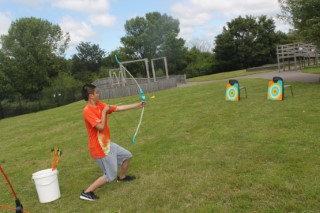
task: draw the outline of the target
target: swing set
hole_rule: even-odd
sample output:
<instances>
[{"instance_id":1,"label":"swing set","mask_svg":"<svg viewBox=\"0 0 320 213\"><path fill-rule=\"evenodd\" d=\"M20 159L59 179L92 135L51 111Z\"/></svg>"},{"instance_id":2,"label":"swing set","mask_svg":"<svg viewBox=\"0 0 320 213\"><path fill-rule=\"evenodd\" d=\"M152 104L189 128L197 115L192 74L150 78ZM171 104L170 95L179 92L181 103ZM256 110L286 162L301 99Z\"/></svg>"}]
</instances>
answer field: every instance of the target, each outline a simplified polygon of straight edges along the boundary
<instances>
[{"instance_id":1,"label":"swing set","mask_svg":"<svg viewBox=\"0 0 320 213\"><path fill-rule=\"evenodd\" d=\"M126 76L126 73L122 66L120 66L120 69L113 69L109 70L109 74L111 81L111 87L124 86L126 86L128 83ZM161 57L152 59L151 60L152 74L153 78L153 82L156 82L157 80L156 74L155 71L155 62L161 60L159 61L163 60L164 65L165 77L167 79L169 79L169 77L167 61L166 57ZM149 70L149 62L147 58L143 58L145 59L141 59L128 61L121 62L122 65L126 64L130 64L135 63L144 62L145 70L146 68L147 77L147 81L149 84L151 80Z\"/></svg>"}]
</instances>

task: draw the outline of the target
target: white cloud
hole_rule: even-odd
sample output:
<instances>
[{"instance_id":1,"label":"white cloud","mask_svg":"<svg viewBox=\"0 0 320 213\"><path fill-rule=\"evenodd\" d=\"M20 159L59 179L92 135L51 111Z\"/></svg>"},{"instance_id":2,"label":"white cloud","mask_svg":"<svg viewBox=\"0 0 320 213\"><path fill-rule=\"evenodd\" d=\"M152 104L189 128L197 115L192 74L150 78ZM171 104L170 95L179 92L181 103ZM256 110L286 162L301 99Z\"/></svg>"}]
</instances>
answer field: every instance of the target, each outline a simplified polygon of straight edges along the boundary
<instances>
[{"instance_id":1,"label":"white cloud","mask_svg":"<svg viewBox=\"0 0 320 213\"><path fill-rule=\"evenodd\" d=\"M40 4L45 2L49 0L16 0L17 2L25 4Z\"/></svg>"},{"instance_id":2,"label":"white cloud","mask_svg":"<svg viewBox=\"0 0 320 213\"><path fill-rule=\"evenodd\" d=\"M104 12L108 10L110 6L108 0L52 0L52 5L56 7L82 12L91 14L94 13L99 13Z\"/></svg>"},{"instance_id":3,"label":"white cloud","mask_svg":"<svg viewBox=\"0 0 320 213\"><path fill-rule=\"evenodd\" d=\"M107 27L110 27L114 25L116 21L116 18L113 16L111 16L107 14L96 14L98 15L93 15L89 16L89 18L90 22L94 25L99 25Z\"/></svg>"},{"instance_id":4,"label":"white cloud","mask_svg":"<svg viewBox=\"0 0 320 213\"><path fill-rule=\"evenodd\" d=\"M1 22L0 29L0 35L7 34L12 21L11 19L11 15L8 13L1 13L0 11L0 24Z\"/></svg>"},{"instance_id":5,"label":"white cloud","mask_svg":"<svg viewBox=\"0 0 320 213\"><path fill-rule=\"evenodd\" d=\"M289 24L285 22L284 21L277 18L278 17L273 17L273 19L276 25L276 30L281 30L283 32L289 32L290 29L293 29L293 27Z\"/></svg>"},{"instance_id":6,"label":"white cloud","mask_svg":"<svg viewBox=\"0 0 320 213\"><path fill-rule=\"evenodd\" d=\"M64 32L69 32L71 40L70 43L71 46L75 46L79 44L79 42L83 41L87 41L95 35L95 34L90 25L89 25L85 22L79 22L71 18L71 17L66 16L62 18L62 22L59 24L61 28Z\"/></svg>"},{"instance_id":7,"label":"white cloud","mask_svg":"<svg viewBox=\"0 0 320 213\"><path fill-rule=\"evenodd\" d=\"M280 13L280 7L277 0L245 0L243 1L235 0L217 1L209 0L180 0L180 1L172 5L171 10L173 17L179 19L181 32L180 36L186 39L190 39L195 32L200 31L196 29L204 29L202 37L215 36L221 33L223 25L235 18L239 16L251 15L255 16L266 15L269 17L274 17ZM275 22L277 26L277 29L285 32L288 30L288 26L283 23ZM207 32L206 28L210 28L212 32Z\"/></svg>"},{"instance_id":8,"label":"white cloud","mask_svg":"<svg viewBox=\"0 0 320 213\"><path fill-rule=\"evenodd\" d=\"M212 19L212 17L211 15L207 13L203 13L193 14L192 13L189 15L185 15L179 19L179 20L182 25L191 26L196 26L203 25L208 22L208 21Z\"/></svg>"},{"instance_id":9,"label":"white cloud","mask_svg":"<svg viewBox=\"0 0 320 213\"><path fill-rule=\"evenodd\" d=\"M94 25L99 25L107 27L109 27L113 26L116 20L116 18L108 13L108 12L110 8L110 4L108 0L52 0L52 3L53 7L57 7L59 8L66 9L83 13L88 15L88 20Z\"/></svg>"},{"instance_id":10,"label":"white cloud","mask_svg":"<svg viewBox=\"0 0 320 213\"><path fill-rule=\"evenodd\" d=\"M278 2L277 0L247 0L243 1L233 0L222 1L200 0L187 0L186 2L187 4L184 3L187 7L190 6L197 9L197 10L211 12L218 12L226 16L226 17L231 16L236 16L249 14L253 15L258 14L256 15L261 15L261 12L265 12L267 14L277 12L279 11L279 7Z\"/></svg>"}]
</instances>

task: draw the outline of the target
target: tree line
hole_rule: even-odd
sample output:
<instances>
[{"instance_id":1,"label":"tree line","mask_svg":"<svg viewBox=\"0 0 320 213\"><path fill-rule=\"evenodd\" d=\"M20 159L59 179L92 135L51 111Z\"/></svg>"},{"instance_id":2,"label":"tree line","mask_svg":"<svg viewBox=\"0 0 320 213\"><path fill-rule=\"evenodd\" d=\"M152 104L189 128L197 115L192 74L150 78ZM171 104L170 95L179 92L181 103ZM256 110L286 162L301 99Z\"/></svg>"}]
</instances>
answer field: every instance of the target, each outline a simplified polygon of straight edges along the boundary
<instances>
[{"instance_id":1,"label":"tree line","mask_svg":"<svg viewBox=\"0 0 320 213\"><path fill-rule=\"evenodd\" d=\"M210 51L206 50L195 44L187 49L185 40L178 37L179 31L179 20L167 15L156 12L147 13L144 17L133 18L125 22L125 35L120 39L122 46L109 53L100 48L99 44L93 44L89 42L80 42L76 48L77 52L69 60L64 57L70 41L70 35L62 31L60 26L39 18L29 17L21 18L12 22L7 34L0 37L1 46L0 53L0 118L58 106L81 99L79 91L83 83L91 82L98 78L107 77L109 69L118 67L113 57L117 55L122 61L146 58L151 59L166 56L170 74L185 74L189 77L241 69L275 63L276 59L276 45L300 41L308 41L320 46L319 26L320 20L317 12L320 7L319 1L313 0L278 0L283 10L279 16L291 23L295 29L287 33L275 30L275 23L273 19L263 15L256 17L252 16L238 17L226 23L221 34L211 39L215 47ZM143 65L134 64L130 70L134 76L143 77L144 73L138 70L144 70ZM160 77L165 72L161 63L156 66L156 72Z\"/></svg>"}]
</instances>

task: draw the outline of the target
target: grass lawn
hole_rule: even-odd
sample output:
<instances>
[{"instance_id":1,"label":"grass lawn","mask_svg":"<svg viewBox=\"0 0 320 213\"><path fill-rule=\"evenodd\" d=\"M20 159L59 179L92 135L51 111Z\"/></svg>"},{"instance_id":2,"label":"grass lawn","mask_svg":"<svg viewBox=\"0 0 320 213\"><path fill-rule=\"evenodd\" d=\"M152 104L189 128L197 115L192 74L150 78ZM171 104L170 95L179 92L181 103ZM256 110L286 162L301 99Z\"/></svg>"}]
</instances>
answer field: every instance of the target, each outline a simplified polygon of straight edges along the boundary
<instances>
[{"instance_id":1,"label":"grass lawn","mask_svg":"<svg viewBox=\"0 0 320 213\"><path fill-rule=\"evenodd\" d=\"M293 83L294 97L288 92L284 101L267 101L266 96L268 80L258 79L242 79L241 84L246 86L249 98L243 98L238 102L228 102L224 101L225 89L225 82L210 83L196 86L172 89L147 95L147 104L141 127L135 145L131 145L131 138L138 122L141 110L114 113L109 118L113 141L129 149L134 154L129 173L137 176L136 181L129 183L112 182L97 190L100 200L93 202L79 200L80 192L102 173L91 159L87 149L87 137L81 113L86 102L82 101L65 106L36 113L0 120L0 145L1 149L0 164L6 172L25 208L32 213L81 212L109 213L120 212L279 212L320 212L320 133L319 129L320 111L320 84ZM50 149L56 146L62 148L63 154L58 166L61 198L50 203L40 205L31 173L50 168ZM13 205L14 201L5 180L0 177L0 205ZM113 104L133 102L139 97L128 97L109 101ZM7 211L0 208L0 212Z\"/></svg>"},{"instance_id":2,"label":"grass lawn","mask_svg":"<svg viewBox=\"0 0 320 213\"><path fill-rule=\"evenodd\" d=\"M237 70L239 71L226 72L215 74L208 75L196 77L188 79L187 78L187 82L200 82L214 80L218 80L230 78L235 78L241 76L245 76L254 74L262 72L270 72L275 70L252 71L248 72L245 70Z\"/></svg>"},{"instance_id":3,"label":"grass lawn","mask_svg":"<svg viewBox=\"0 0 320 213\"><path fill-rule=\"evenodd\" d=\"M319 74L320 72L320 66L309 66L311 67L306 67L302 69L302 72L308 73Z\"/></svg>"}]
</instances>

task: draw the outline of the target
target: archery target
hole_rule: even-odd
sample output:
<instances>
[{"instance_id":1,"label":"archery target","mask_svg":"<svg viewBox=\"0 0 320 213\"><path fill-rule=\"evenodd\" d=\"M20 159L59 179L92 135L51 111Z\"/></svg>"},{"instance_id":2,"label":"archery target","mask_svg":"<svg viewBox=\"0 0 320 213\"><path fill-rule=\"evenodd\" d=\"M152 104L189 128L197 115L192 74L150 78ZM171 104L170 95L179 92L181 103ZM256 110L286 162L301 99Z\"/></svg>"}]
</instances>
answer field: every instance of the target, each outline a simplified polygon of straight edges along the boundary
<instances>
[{"instance_id":1,"label":"archery target","mask_svg":"<svg viewBox=\"0 0 320 213\"><path fill-rule=\"evenodd\" d=\"M238 84L230 85L232 84L227 84L226 89L226 101L238 101L239 99L239 89Z\"/></svg>"},{"instance_id":2,"label":"archery target","mask_svg":"<svg viewBox=\"0 0 320 213\"><path fill-rule=\"evenodd\" d=\"M269 81L268 92L268 100L283 100L283 89L281 80L279 83L279 81L277 82Z\"/></svg>"}]
</instances>

